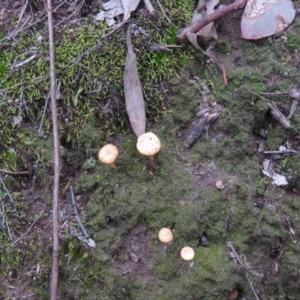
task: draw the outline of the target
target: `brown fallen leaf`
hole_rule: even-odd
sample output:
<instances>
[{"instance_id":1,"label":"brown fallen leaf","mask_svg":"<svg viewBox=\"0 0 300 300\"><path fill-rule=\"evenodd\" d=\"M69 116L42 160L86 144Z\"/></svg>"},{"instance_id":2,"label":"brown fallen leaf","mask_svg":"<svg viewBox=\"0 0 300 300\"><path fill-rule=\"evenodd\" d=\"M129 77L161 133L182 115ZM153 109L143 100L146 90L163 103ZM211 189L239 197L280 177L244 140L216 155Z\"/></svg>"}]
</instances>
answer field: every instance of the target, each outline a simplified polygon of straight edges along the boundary
<instances>
[{"instance_id":1,"label":"brown fallen leaf","mask_svg":"<svg viewBox=\"0 0 300 300\"><path fill-rule=\"evenodd\" d=\"M198 8L194 13L192 22L198 21L198 20L206 18L210 15L215 11L215 7L218 5L220 0L211 0L207 1L205 0L200 0L198 4ZM211 22L197 32L196 35L199 36L202 41L218 40L217 39L217 32L213 22Z\"/></svg>"},{"instance_id":2,"label":"brown fallen leaf","mask_svg":"<svg viewBox=\"0 0 300 300\"><path fill-rule=\"evenodd\" d=\"M127 34L127 46L128 50L126 59L124 79L124 90L126 107L129 118L130 123L134 132L138 137L145 132L146 124L146 120L145 105L142 90L137 68L136 57L132 47L131 38L130 27Z\"/></svg>"},{"instance_id":3,"label":"brown fallen leaf","mask_svg":"<svg viewBox=\"0 0 300 300\"><path fill-rule=\"evenodd\" d=\"M137 10L136 9L137 7L140 1L141 0L121 0L124 11L123 23L129 19L131 11Z\"/></svg>"}]
</instances>

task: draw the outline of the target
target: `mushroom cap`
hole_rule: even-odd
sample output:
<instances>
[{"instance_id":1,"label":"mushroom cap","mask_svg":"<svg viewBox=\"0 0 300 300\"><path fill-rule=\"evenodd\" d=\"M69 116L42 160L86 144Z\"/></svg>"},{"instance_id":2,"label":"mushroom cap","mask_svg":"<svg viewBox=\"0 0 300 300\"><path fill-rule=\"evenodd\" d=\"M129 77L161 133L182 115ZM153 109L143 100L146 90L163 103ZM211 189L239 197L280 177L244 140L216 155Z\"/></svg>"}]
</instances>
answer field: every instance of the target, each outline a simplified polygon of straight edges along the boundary
<instances>
[{"instance_id":1,"label":"mushroom cap","mask_svg":"<svg viewBox=\"0 0 300 300\"><path fill-rule=\"evenodd\" d=\"M224 183L220 180L219 179L216 183L216 185L217 189L222 190L226 187L225 186Z\"/></svg>"},{"instance_id":2,"label":"mushroom cap","mask_svg":"<svg viewBox=\"0 0 300 300\"><path fill-rule=\"evenodd\" d=\"M194 248L189 247L186 247L182 248L182 249L180 254L182 259L186 261L189 261L193 259L195 255L195 253L193 249Z\"/></svg>"},{"instance_id":3,"label":"mushroom cap","mask_svg":"<svg viewBox=\"0 0 300 300\"><path fill-rule=\"evenodd\" d=\"M161 143L159 139L155 134L151 132L148 132L143 134L138 137L136 146L138 151L142 154L148 156L152 156L159 152L161 148Z\"/></svg>"},{"instance_id":4,"label":"mushroom cap","mask_svg":"<svg viewBox=\"0 0 300 300\"><path fill-rule=\"evenodd\" d=\"M98 152L98 157L100 161L106 164L110 164L114 162L116 159L118 155L118 149L115 145L111 144L108 144L106 145L100 149L99 154Z\"/></svg>"},{"instance_id":5,"label":"mushroom cap","mask_svg":"<svg viewBox=\"0 0 300 300\"><path fill-rule=\"evenodd\" d=\"M172 231L168 228L161 228L158 234L158 237L160 241L164 243L169 244L171 243L173 239L173 235Z\"/></svg>"}]
</instances>

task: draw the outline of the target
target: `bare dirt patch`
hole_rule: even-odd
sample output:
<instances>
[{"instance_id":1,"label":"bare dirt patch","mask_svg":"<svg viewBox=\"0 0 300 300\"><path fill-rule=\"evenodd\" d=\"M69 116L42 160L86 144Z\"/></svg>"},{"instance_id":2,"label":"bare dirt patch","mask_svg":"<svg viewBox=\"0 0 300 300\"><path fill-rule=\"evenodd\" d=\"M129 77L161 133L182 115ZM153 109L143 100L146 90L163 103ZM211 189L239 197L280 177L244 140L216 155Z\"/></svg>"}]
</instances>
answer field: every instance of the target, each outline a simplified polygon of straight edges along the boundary
<instances>
[{"instance_id":1,"label":"bare dirt patch","mask_svg":"<svg viewBox=\"0 0 300 300\"><path fill-rule=\"evenodd\" d=\"M120 251L116 257L112 266L116 268L121 272L122 276L128 276L133 279L144 284L150 283L154 276L152 269L154 257L151 251L151 244L152 234L147 227L146 224L139 224L129 232L124 238L124 242L121 247Z\"/></svg>"}]
</instances>

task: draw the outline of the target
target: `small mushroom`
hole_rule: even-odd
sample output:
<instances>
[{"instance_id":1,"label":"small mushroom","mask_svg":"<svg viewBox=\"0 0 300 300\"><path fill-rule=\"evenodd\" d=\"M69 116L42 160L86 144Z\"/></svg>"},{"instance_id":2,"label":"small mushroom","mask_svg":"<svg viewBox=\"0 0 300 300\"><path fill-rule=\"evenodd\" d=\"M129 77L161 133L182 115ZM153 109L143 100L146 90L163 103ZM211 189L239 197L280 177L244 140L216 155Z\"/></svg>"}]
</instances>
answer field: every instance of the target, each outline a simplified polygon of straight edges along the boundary
<instances>
[{"instance_id":1,"label":"small mushroom","mask_svg":"<svg viewBox=\"0 0 300 300\"><path fill-rule=\"evenodd\" d=\"M137 142L136 146L138 151L143 155L148 156L149 159L152 166L154 167L153 159L155 154L156 154L160 151L161 147L161 143L159 139L155 134L151 132L147 132L139 136Z\"/></svg>"},{"instance_id":2,"label":"small mushroom","mask_svg":"<svg viewBox=\"0 0 300 300\"><path fill-rule=\"evenodd\" d=\"M158 237L160 241L164 243L169 244L171 243L173 239L173 235L172 231L168 228L161 228L158 234Z\"/></svg>"},{"instance_id":3,"label":"small mushroom","mask_svg":"<svg viewBox=\"0 0 300 300\"><path fill-rule=\"evenodd\" d=\"M195 254L194 250L190 247L184 247L184 249L183 247L181 251L180 255L181 253L181 258L186 261L190 261L194 258Z\"/></svg>"},{"instance_id":4,"label":"small mushroom","mask_svg":"<svg viewBox=\"0 0 300 300\"><path fill-rule=\"evenodd\" d=\"M117 158L118 154L118 149L115 145L111 144L108 144L101 148L98 154L98 157L101 162L111 165L112 169L116 167L115 162Z\"/></svg>"},{"instance_id":5,"label":"small mushroom","mask_svg":"<svg viewBox=\"0 0 300 300\"><path fill-rule=\"evenodd\" d=\"M220 180L219 179L216 183L216 188L220 190L223 190L225 187L224 183Z\"/></svg>"}]
</instances>

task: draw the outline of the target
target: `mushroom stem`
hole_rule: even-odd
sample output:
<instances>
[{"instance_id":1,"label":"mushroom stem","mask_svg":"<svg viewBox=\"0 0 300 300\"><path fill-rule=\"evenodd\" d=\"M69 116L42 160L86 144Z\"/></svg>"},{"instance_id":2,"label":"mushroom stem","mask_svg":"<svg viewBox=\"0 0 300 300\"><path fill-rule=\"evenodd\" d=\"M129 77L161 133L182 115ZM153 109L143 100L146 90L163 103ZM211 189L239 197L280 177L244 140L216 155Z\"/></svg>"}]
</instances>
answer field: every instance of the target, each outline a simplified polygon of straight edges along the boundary
<instances>
[{"instance_id":1,"label":"mushroom stem","mask_svg":"<svg viewBox=\"0 0 300 300\"><path fill-rule=\"evenodd\" d=\"M157 167L154 161L154 155L149 155L151 156L148 156L151 166L155 169L157 169Z\"/></svg>"},{"instance_id":2,"label":"mushroom stem","mask_svg":"<svg viewBox=\"0 0 300 300\"><path fill-rule=\"evenodd\" d=\"M113 163L110 163L110 166L115 169L116 167L116 166L115 162L111 162Z\"/></svg>"}]
</instances>

